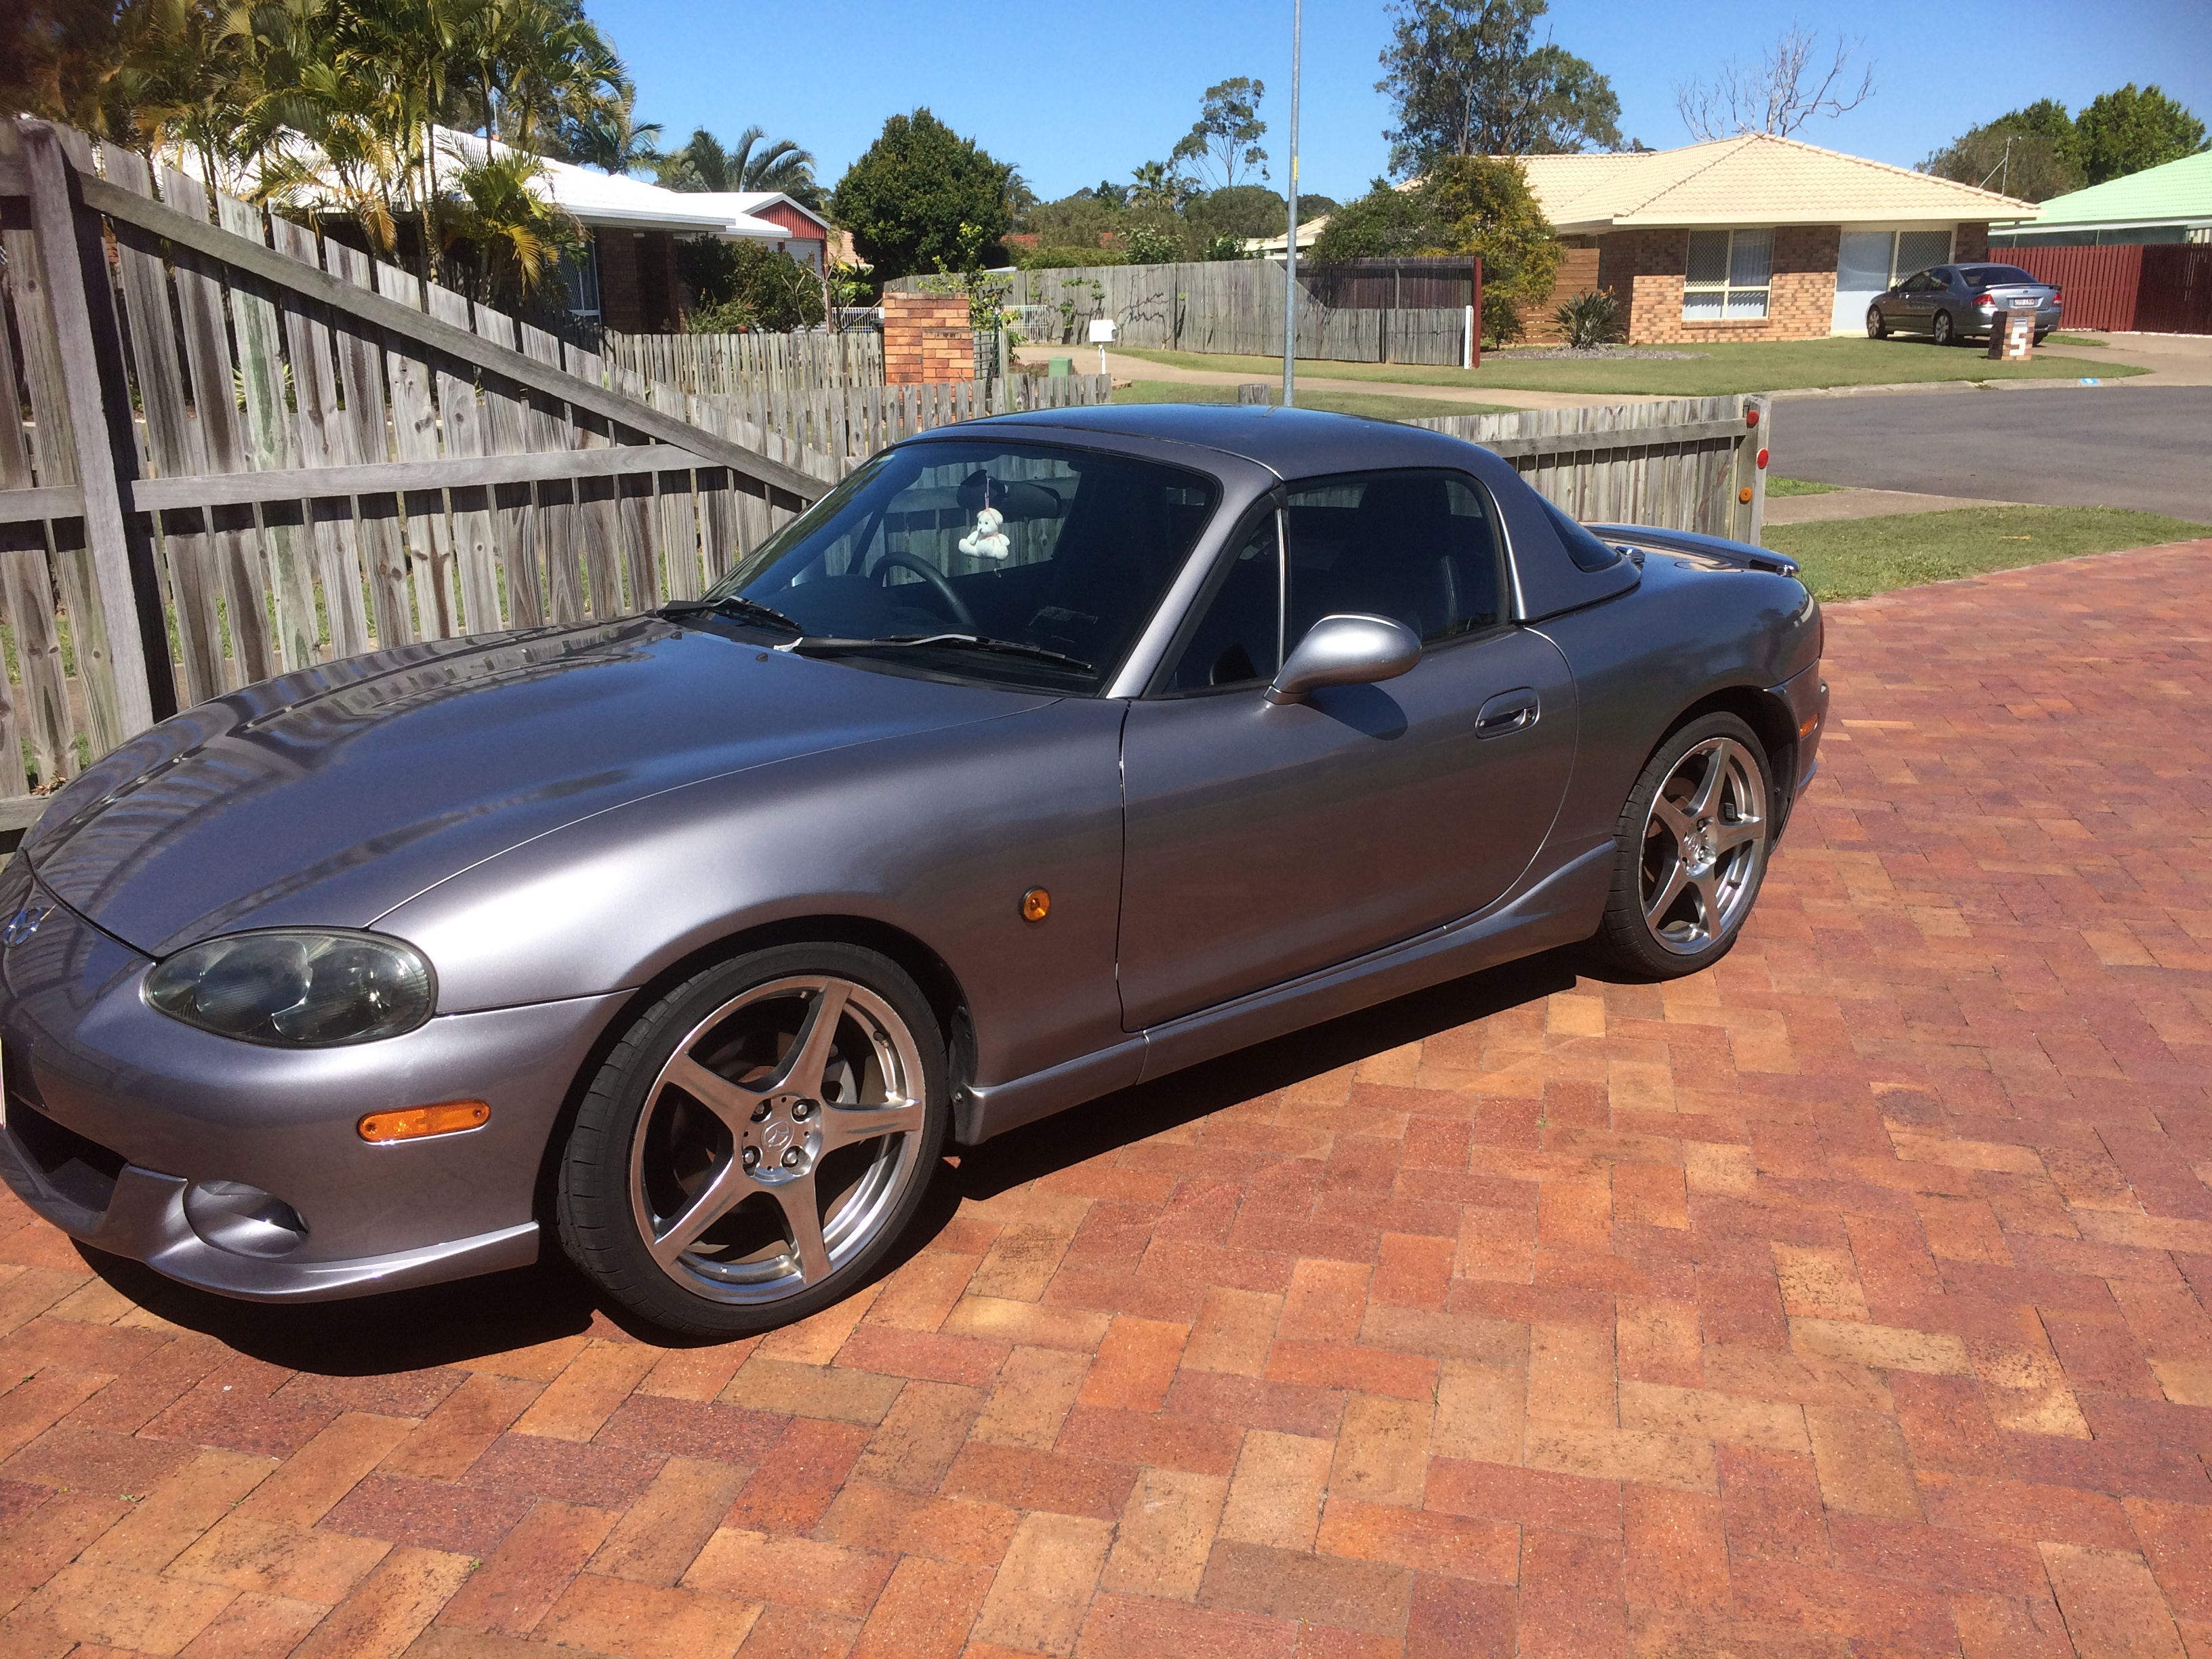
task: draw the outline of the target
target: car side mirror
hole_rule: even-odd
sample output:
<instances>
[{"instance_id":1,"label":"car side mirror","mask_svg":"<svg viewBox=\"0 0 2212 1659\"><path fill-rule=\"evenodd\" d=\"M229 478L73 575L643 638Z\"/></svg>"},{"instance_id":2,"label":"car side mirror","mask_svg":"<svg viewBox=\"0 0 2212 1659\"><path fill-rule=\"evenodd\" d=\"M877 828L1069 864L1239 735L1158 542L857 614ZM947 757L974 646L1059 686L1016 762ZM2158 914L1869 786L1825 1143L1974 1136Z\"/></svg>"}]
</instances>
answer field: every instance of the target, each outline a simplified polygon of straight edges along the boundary
<instances>
[{"instance_id":1,"label":"car side mirror","mask_svg":"<svg viewBox=\"0 0 2212 1659\"><path fill-rule=\"evenodd\" d=\"M1414 667L1421 657L1421 642L1410 629L1393 619L1365 614L1333 614L1320 618L1291 651L1265 696L1270 704L1302 702L1311 691L1327 686L1376 683L1402 675Z\"/></svg>"}]
</instances>

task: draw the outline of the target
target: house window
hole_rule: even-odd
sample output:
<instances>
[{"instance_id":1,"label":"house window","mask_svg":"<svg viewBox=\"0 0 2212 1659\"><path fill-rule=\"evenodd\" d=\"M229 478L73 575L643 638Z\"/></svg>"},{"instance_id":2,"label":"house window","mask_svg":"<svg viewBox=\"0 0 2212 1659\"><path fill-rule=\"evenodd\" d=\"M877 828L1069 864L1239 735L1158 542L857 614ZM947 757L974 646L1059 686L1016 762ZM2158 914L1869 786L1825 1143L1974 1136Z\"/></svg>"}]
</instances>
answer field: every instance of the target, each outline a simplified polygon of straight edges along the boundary
<instances>
[{"instance_id":1,"label":"house window","mask_svg":"<svg viewBox=\"0 0 2212 1659\"><path fill-rule=\"evenodd\" d=\"M1690 233L1683 314L1686 321L1702 322L1765 319L1768 314L1773 233L1769 228L1754 229L1694 230Z\"/></svg>"},{"instance_id":2,"label":"house window","mask_svg":"<svg viewBox=\"0 0 2212 1659\"><path fill-rule=\"evenodd\" d=\"M1891 286L1929 267L1948 262L1953 255L1953 231L1948 229L1929 231L1903 231L1897 234L1893 267L1890 280Z\"/></svg>"},{"instance_id":3,"label":"house window","mask_svg":"<svg viewBox=\"0 0 2212 1659\"><path fill-rule=\"evenodd\" d=\"M600 316L601 307L596 258L597 237L587 237L580 250L563 254L557 267L559 277L566 291L569 313L594 319Z\"/></svg>"}]
</instances>

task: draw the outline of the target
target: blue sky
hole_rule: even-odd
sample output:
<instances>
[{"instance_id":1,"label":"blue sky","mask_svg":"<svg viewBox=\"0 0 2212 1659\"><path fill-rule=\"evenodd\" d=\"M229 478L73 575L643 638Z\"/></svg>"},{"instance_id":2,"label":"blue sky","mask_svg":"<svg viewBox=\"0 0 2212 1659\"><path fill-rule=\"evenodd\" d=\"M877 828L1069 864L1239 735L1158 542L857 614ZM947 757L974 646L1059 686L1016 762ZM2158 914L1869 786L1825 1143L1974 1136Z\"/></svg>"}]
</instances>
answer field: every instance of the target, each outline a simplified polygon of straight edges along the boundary
<instances>
[{"instance_id":1,"label":"blue sky","mask_svg":"<svg viewBox=\"0 0 2212 1659\"><path fill-rule=\"evenodd\" d=\"M702 123L726 139L755 122L814 151L826 185L871 143L888 115L923 105L1020 170L1046 199L1164 156L1193 121L1207 84L1238 74L1263 79L1274 183L1280 188L1287 149L1290 0L1125 0L1099 8L950 0L845 0L837 6L740 0L586 0L633 67L643 119L660 121L677 139ZM2124 82L2154 82L2212 122L2212 3L2201 0L2012 0L1984 7L1856 0L1797 12L1807 26L1831 29L1840 17L1875 66L1878 93L1866 106L1838 119L1819 119L1799 136L1838 149L1909 167L1967 126L2043 95L2075 107ZM1753 58L1791 17L1778 8L1716 37L1715 24L1747 17L1743 9L1619 0L1555 0L1547 21L1556 40L1609 76L1622 104L1624 133L1663 149L1687 141L1674 106L1674 86L1731 54ZM1388 104L1373 88L1389 28L1383 0L1306 0L1301 188L1342 197L1358 193L1384 165ZM1960 26L1978 21L1999 43L1969 43Z\"/></svg>"}]
</instances>

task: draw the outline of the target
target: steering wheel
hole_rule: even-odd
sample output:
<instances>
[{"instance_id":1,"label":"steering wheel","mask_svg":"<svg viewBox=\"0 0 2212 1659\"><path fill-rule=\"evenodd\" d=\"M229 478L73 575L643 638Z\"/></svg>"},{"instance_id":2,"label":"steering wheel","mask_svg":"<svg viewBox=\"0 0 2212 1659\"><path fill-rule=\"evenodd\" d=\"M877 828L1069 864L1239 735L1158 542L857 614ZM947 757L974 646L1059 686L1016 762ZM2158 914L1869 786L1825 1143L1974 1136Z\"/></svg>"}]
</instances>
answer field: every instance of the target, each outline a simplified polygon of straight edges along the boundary
<instances>
[{"instance_id":1,"label":"steering wheel","mask_svg":"<svg viewBox=\"0 0 2212 1659\"><path fill-rule=\"evenodd\" d=\"M873 574L879 584L884 583L885 573L894 567L908 570L920 576L960 627L971 631L978 629L976 621L961 597L941 572L921 558L904 552L892 551L884 554L875 566Z\"/></svg>"}]
</instances>

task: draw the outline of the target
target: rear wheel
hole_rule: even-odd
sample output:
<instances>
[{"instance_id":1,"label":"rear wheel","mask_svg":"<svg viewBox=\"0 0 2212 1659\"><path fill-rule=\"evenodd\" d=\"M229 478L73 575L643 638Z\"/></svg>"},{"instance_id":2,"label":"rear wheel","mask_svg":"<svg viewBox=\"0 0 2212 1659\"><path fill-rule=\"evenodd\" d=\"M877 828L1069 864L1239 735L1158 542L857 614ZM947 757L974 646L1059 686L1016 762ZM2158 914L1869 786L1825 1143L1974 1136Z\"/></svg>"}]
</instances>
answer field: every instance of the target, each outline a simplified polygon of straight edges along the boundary
<instances>
[{"instance_id":1,"label":"rear wheel","mask_svg":"<svg viewBox=\"0 0 2212 1659\"><path fill-rule=\"evenodd\" d=\"M1671 737L1650 759L1625 805L1617 830L1618 849L1612 892L1596 941L1620 966L1651 977L1673 978L1694 973L1718 961L1731 948L1755 902L1767 860L1771 791L1763 748L1747 724L1732 714L1715 714L1694 720Z\"/></svg>"},{"instance_id":2,"label":"rear wheel","mask_svg":"<svg viewBox=\"0 0 2212 1659\"><path fill-rule=\"evenodd\" d=\"M1948 312L1938 311L1934 315L1931 325L1931 336L1934 343L1939 346L1948 346L1954 343L1955 334L1953 320Z\"/></svg>"},{"instance_id":3,"label":"rear wheel","mask_svg":"<svg viewBox=\"0 0 2212 1659\"><path fill-rule=\"evenodd\" d=\"M1878 305L1869 307L1866 317L1866 329L1869 337L1878 340L1887 338L1889 332L1888 325Z\"/></svg>"},{"instance_id":4,"label":"rear wheel","mask_svg":"<svg viewBox=\"0 0 2212 1659\"><path fill-rule=\"evenodd\" d=\"M645 1012L616 1047L587 1092L560 1164L558 1222L564 1249L580 1268L629 1310L671 1330L733 1336L765 1329L816 1311L859 1287L912 1218L939 1158L950 1117L944 1042L927 1002L910 978L887 957L854 946L826 944L774 948L702 971Z\"/></svg>"}]
</instances>

